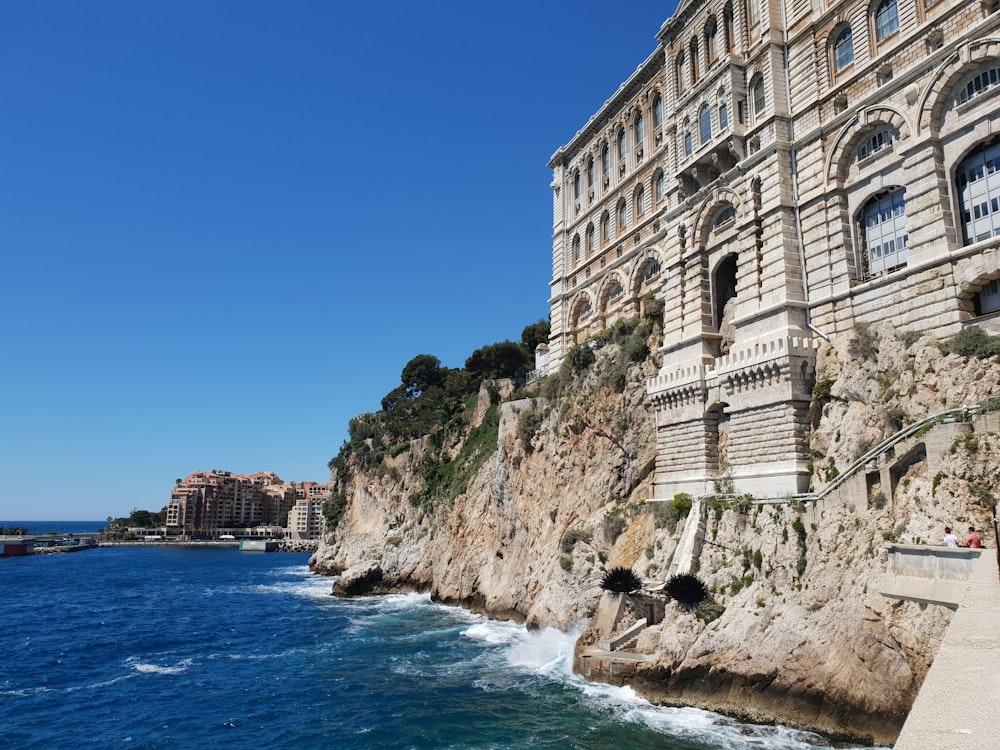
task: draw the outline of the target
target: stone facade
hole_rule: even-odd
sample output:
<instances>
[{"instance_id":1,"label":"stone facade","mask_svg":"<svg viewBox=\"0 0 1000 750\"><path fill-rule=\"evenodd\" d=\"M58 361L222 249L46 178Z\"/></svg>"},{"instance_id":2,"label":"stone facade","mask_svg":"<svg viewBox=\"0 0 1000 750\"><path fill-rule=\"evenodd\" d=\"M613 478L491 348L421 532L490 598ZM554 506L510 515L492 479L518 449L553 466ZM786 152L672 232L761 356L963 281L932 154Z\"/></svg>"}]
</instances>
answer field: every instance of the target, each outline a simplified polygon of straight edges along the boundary
<instances>
[{"instance_id":1,"label":"stone facade","mask_svg":"<svg viewBox=\"0 0 1000 750\"><path fill-rule=\"evenodd\" d=\"M760 496L805 492L809 485L808 413L818 344L863 322L948 336L970 322L995 326L1000 305L1000 4L995 0L846 0L823 3L805 0L685 0L657 34L658 47L576 135L553 155L553 270L548 371L555 370L570 347L619 319L637 315L648 293L665 301L662 369L647 385L657 418L656 497L709 493L719 486Z\"/></svg>"}]
</instances>

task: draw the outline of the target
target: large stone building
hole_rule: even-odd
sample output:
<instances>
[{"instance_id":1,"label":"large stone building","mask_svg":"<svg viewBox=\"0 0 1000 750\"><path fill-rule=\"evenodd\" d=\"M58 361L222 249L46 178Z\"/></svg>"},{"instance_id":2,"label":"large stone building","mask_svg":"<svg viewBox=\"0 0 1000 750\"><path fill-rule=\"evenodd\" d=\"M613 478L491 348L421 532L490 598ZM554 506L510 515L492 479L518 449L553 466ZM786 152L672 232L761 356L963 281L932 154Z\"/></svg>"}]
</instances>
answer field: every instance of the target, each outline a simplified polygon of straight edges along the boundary
<instances>
[{"instance_id":1,"label":"large stone building","mask_svg":"<svg viewBox=\"0 0 1000 750\"><path fill-rule=\"evenodd\" d=\"M553 155L554 226L549 369L556 367L570 347L622 317L637 315L648 292L665 301L663 367L647 386L658 416L656 496L709 492L720 478L759 496L806 491L809 483L808 416L817 344L862 322L889 322L898 329L952 335L967 323L996 324L1000 302L1000 1L996 0L685 0L657 34L658 47L576 135Z\"/></svg>"}]
</instances>

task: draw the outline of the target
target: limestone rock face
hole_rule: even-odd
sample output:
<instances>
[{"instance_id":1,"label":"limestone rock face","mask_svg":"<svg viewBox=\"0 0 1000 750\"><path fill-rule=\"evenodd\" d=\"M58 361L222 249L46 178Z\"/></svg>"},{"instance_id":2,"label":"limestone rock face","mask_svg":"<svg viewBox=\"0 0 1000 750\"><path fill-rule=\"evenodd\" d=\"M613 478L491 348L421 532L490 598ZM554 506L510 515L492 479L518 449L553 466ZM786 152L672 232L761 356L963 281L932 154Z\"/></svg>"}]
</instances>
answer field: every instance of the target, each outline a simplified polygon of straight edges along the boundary
<instances>
[{"instance_id":1,"label":"limestone rock face","mask_svg":"<svg viewBox=\"0 0 1000 750\"><path fill-rule=\"evenodd\" d=\"M335 533L326 539L310 563L314 571L337 576L369 563L377 563L382 574L373 592L392 587L429 591L435 600L463 605L490 615L526 622L529 626L571 628L593 612L600 594L599 583L604 568L597 551L611 555L609 564L632 564L640 551L627 547L615 554L612 537L641 506L635 499L650 496L655 446L653 416L644 409L644 369L633 364L633 376L623 392L600 390L567 407L561 421L540 398L502 403L497 451L470 483L466 492L450 506L427 509L411 505L409 498L420 485L419 465L427 446L416 441L410 450L387 460L383 470L354 476L346 517ZM534 409L549 414L527 445L516 435L520 414ZM576 543L562 546L568 531ZM480 403L473 425L484 416Z\"/></svg>"},{"instance_id":2,"label":"limestone rock face","mask_svg":"<svg viewBox=\"0 0 1000 750\"><path fill-rule=\"evenodd\" d=\"M917 455L898 469L892 486L872 486L861 502L846 502L836 493L819 503L768 505L709 502L705 541L697 561L698 574L713 592L710 611L689 612L668 601L661 621L644 630L628 648L647 655L647 660L611 667L588 655L588 648L628 627L650 610L639 598L612 616L599 614L608 604L598 583L612 565L630 566L651 585L667 577L684 523L673 517L669 503L650 503L656 442L653 416L645 401L644 378L657 369L631 365L623 392L607 384L608 368L622 361L603 349L586 377L554 396L502 403L497 450L454 502L427 509L409 502L421 485L420 465L427 443L416 441L377 470L352 474L346 516L310 561L315 572L341 576L337 591L350 594L407 590L429 591L434 599L536 626L581 629L575 668L589 678L630 685L654 701L703 707L754 720L781 722L884 743L894 741L951 618L946 607L890 600L878 593L885 566L885 541L938 544L944 524L990 530L989 515L1000 480L1000 443L995 422L948 438L941 457ZM830 397L816 416L813 443L817 487L907 421L1000 393L1000 361L970 360L943 352L931 338L906 342L890 331L873 331L863 340L839 339L820 352L817 381L828 380ZM517 428L524 412L538 412L541 427L530 437Z\"/></svg>"}]
</instances>

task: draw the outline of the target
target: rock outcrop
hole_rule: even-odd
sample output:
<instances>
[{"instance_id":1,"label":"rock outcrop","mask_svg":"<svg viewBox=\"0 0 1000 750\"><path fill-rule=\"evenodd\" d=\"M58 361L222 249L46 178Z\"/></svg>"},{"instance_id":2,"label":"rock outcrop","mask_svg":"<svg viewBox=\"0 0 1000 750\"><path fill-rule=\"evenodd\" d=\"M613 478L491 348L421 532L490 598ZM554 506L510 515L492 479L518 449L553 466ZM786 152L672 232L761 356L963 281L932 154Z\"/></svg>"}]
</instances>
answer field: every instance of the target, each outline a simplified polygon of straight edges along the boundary
<instances>
[{"instance_id":1,"label":"rock outcrop","mask_svg":"<svg viewBox=\"0 0 1000 750\"><path fill-rule=\"evenodd\" d=\"M657 370L652 362L628 365L616 347L605 347L583 377L534 397L501 403L497 450L453 503L426 507L410 502L422 485L421 465L429 442L418 440L374 469L351 473L344 517L310 561L315 572L340 576L336 592L348 595L406 590L429 591L435 600L534 625L581 629L575 668L592 679L629 684L655 702L699 706L758 721L775 721L878 742L891 742L905 718L952 615L946 607L889 600L878 593L886 541L938 544L944 524L986 529L1000 475L1000 440L995 423L979 422L975 432L956 433L939 459L917 452L895 469L889 485L870 484L860 501L835 492L820 502L760 504L748 497L705 499L705 537L694 566L712 593L710 602L691 612L653 592L609 616L599 581L607 568L631 566L654 590L668 575L683 527L683 503L651 502L656 440L653 416L646 406L644 380ZM934 340L866 330L825 347L820 355L813 443L817 488L903 423L1000 392L1000 358L982 361L945 353ZM592 646L655 612L629 650L640 657L625 661L593 656ZM491 397L484 388L472 427L482 419Z\"/></svg>"}]
</instances>

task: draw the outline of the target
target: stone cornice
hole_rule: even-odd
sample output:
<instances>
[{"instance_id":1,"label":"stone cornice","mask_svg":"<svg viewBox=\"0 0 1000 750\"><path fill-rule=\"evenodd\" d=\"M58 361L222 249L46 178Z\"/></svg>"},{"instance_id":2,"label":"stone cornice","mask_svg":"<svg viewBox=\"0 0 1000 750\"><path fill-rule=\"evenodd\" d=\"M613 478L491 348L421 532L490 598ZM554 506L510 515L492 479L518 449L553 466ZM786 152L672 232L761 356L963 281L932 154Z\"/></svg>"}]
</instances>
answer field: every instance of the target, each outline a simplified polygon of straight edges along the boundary
<instances>
[{"instance_id":1,"label":"stone cornice","mask_svg":"<svg viewBox=\"0 0 1000 750\"><path fill-rule=\"evenodd\" d=\"M658 47L632 74L573 137L568 143L556 150L550 158L547 166L552 169L561 164L566 165L573 159L583 145L601 131L606 125L614 120L630 99L640 89L647 84L662 70L664 58L662 48ZM665 96L665 92L661 92L661 96Z\"/></svg>"}]
</instances>

